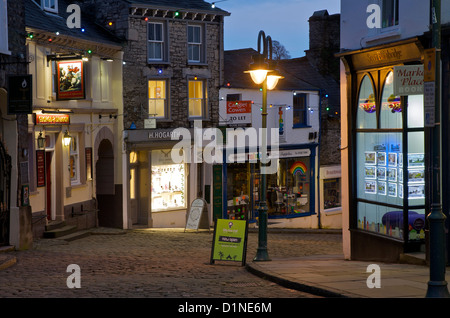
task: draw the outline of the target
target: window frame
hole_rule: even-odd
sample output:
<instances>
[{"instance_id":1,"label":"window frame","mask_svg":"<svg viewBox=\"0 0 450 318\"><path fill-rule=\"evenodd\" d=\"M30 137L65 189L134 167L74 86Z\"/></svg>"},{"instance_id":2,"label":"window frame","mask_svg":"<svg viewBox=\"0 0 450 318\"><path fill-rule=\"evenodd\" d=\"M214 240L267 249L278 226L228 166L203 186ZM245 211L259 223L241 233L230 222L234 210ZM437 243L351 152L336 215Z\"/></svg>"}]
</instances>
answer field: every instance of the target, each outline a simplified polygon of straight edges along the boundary
<instances>
[{"instance_id":1,"label":"window frame","mask_svg":"<svg viewBox=\"0 0 450 318\"><path fill-rule=\"evenodd\" d=\"M9 51L8 30L8 5L7 0L0 0L0 15L1 13L0 20L0 54L2 54L11 55L11 51Z\"/></svg>"},{"instance_id":2,"label":"window frame","mask_svg":"<svg viewBox=\"0 0 450 318\"><path fill-rule=\"evenodd\" d=\"M170 83L168 78L148 78L147 81L147 86L148 110L148 114L150 118L154 118L158 120L163 119L168 119L170 113L169 108L169 91ZM150 98L150 91L149 85L151 81L158 82L164 82L164 98L158 98L160 99L154 98ZM150 101L153 100L164 100L164 112L163 116L151 116L150 111Z\"/></svg>"},{"instance_id":3,"label":"window frame","mask_svg":"<svg viewBox=\"0 0 450 318\"><path fill-rule=\"evenodd\" d=\"M72 139L70 143L69 154L69 172L70 182L71 186L81 184L81 179L80 166L81 168L80 159L80 142L79 133L75 133L73 134L72 135ZM75 171L75 175L76 176L72 177L72 172L73 168ZM74 157L74 162L72 166L71 159L73 157ZM74 143L76 145L76 149L73 148Z\"/></svg>"},{"instance_id":4,"label":"window frame","mask_svg":"<svg viewBox=\"0 0 450 318\"><path fill-rule=\"evenodd\" d=\"M303 93L295 92L293 95L293 128L303 128L310 127L308 124L308 102L308 95L307 93ZM304 105L303 109L296 109L296 105L298 108L299 105L297 105L295 100L299 98L303 98L304 100ZM301 114L303 114L303 121L298 123L294 123L295 118Z\"/></svg>"},{"instance_id":5,"label":"window frame","mask_svg":"<svg viewBox=\"0 0 450 318\"><path fill-rule=\"evenodd\" d=\"M204 36L205 32L204 29L204 25L196 24L188 24L187 27L187 49L188 63L193 64L199 64L206 63L205 58L205 40ZM194 28L199 30L199 42L190 41L190 30L193 30ZM198 60L192 58L191 53L190 47L198 47ZM194 35L193 36L193 40L195 40Z\"/></svg>"},{"instance_id":6,"label":"window frame","mask_svg":"<svg viewBox=\"0 0 450 318\"><path fill-rule=\"evenodd\" d=\"M208 90L207 79L191 78L189 79L188 80L188 118L191 119L199 119L199 118L203 119L207 118L208 112L207 113L208 97ZM202 95L199 99L199 97L191 97L190 92L190 87L191 83L201 83L202 85ZM190 115L191 111L191 101L195 101L193 100L201 100L201 112L203 112L199 115Z\"/></svg>"},{"instance_id":7,"label":"window frame","mask_svg":"<svg viewBox=\"0 0 450 318\"><path fill-rule=\"evenodd\" d=\"M147 57L149 62L162 61L166 60L165 59L165 46L166 40L165 42L164 22L150 21L147 24ZM150 39L150 29L151 25L160 25L161 27L161 35L160 33L161 40L157 40L156 29L154 26L154 31L155 39ZM157 43L161 45L160 50L161 58L159 58L151 57L151 53L155 53L153 52L155 51L150 49L151 45Z\"/></svg>"},{"instance_id":8,"label":"window frame","mask_svg":"<svg viewBox=\"0 0 450 318\"><path fill-rule=\"evenodd\" d=\"M381 19L382 29L384 30L398 27L399 25L399 0L381 0ZM387 20L387 12L385 12L389 9L389 13L392 14L393 20L394 18L393 24L390 24L391 22ZM387 1L391 1L392 2L392 6L390 8L387 8ZM386 21L388 24L384 25Z\"/></svg>"}]
</instances>

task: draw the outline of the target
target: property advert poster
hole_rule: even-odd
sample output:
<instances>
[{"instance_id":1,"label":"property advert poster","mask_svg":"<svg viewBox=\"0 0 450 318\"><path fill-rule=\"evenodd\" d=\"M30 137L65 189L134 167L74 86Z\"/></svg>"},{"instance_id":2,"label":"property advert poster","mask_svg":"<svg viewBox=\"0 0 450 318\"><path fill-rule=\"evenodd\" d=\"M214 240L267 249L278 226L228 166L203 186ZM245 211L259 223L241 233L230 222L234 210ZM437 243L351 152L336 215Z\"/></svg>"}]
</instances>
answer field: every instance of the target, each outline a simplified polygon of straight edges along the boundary
<instances>
[{"instance_id":1,"label":"property advert poster","mask_svg":"<svg viewBox=\"0 0 450 318\"><path fill-rule=\"evenodd\" d=\"M57 81L58 85L57 88L57 99L60 100L85 99L84 75L83 62L82 60L74 60L72 61L59 61L56 63L57 69Z\"/></svg>"}]
</instances>

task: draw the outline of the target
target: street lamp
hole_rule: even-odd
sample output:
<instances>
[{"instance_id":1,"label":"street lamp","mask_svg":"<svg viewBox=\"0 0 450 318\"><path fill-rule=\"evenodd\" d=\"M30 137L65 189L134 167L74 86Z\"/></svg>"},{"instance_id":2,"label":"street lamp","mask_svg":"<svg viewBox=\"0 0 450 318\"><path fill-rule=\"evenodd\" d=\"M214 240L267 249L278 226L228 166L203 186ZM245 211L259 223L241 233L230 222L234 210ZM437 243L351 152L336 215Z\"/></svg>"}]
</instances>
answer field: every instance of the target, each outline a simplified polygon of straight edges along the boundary
<instances>
[{"instance_id":1,"label":"street lamp","mask_svg":"<svg viewBox=\"0 0 450 318\"><path fill-rule=\"evenodd\" d=\"M45 137L43 137L42 132L42 130L39 134L39 135L37 139L38 149L43 149L45 146Z\"/></svg>"},{"instance_id":2,"label":"street lamp","mask_svg":"<svg viewBox=\"0 0 450 318\"><path fill-rule=\"evenodd\" d=\"M258 210L259 220L258 243L257 253L253 261L268 261L270 260L267 249L267 219L266 184L266 171L262 169L266 162L267 139L267 135L266 131L267 127L267 90L273 90L277 84L279 79L283 77L278 74L275 74L274 68L275 64L272 58L272 41L270 36L266 37L264 32L260 30L258 37L258 53L252 56L253 62L250 66L250 70L244 73L250 73L251 77L255 84L263 84L262 89L263 94L262 103L262 139L261 144L262 150L260 161L261 167L260 202ZM261 53L261 42L263 45L263 50Z\"/></svg>"}]
</instances>

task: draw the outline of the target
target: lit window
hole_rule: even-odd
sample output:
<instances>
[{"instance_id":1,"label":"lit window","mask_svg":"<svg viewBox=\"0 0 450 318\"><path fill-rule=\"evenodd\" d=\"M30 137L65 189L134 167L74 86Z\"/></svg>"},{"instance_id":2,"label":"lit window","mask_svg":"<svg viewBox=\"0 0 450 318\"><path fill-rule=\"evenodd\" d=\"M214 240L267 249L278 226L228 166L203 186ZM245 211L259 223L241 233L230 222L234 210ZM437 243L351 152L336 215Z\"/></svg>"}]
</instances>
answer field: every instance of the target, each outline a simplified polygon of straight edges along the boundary
<instances>
[{"instance_id":1,"label":"lit window","mask_svg":"<svg viewBox=\"0 0 450 318\"><path fill-rule=\"evenodd\" d=\"M205 82L200 80L193 80L189 82L189 117L204 117L205 113L205 110L207 102L207 91L205 87Z\"/></svg>"},{"instance_id":2,"label":"lit window","mask_svg":"<svg viewBox=\"0 0 450 318\"><path fill-rule=\"evenodd\" d=\"M167 84L166 80L150 80L148 81L149 113L150 117L165 117L166 111L167 102L166 89L166 84Z\"/></svg>"}]
</instances>

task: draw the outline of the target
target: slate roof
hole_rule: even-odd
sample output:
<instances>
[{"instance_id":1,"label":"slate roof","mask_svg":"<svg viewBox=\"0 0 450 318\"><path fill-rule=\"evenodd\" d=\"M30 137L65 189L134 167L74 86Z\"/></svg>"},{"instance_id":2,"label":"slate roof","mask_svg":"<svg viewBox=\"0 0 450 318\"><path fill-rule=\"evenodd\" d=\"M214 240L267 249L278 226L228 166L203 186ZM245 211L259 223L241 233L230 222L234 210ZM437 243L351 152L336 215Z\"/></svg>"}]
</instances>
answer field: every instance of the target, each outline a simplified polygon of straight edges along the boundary
<instances>
[{"instance_id":1,"label":"slate roof","mask_svg":"<svg viewBox=\"0 0 450 318\"><path fill-rule=\"evenodd\" d=\"M209 12L214 13L220 15L230 15L230 13L217 7L213 8L211 4L214 0L209 3L202 0L134 0L136 1L131 0L127 0L128 3L136 5L147 5L151 6L178 9L183 9L198 10L204 12Z\"/></svg>"},{"instance_id":2,"label":"slate roof","mask_svg":"<svg viewBox=\"0 0 450 318\"><path fill-rule=\"evenodd\" d=\"M58 0L58 14L47 12L43 10L35 3L31 0L25 0L25 21L26 27L54 33L58 32L62 35L70 36L72 37L95 42L113 45L120 45L119 39L105 29L95 23L93 18L82 9L81 16L81 27L85 28L85 32L81 32L81 30L77 28L70 29L66 23L68 16L70 16L71 12L67 13L67 6L75 2L71 0Z\"/></svg>"},{"instance_id":3,"label":"slate roof","mask_svg":"<svg viewBox=\"0 0 450 318\"><path fill-rule=\"evenodd\" d=\"M285 78L279 81L276 90L286 90L290 91L299 90L317 90L322 89L325 93L329 95L329 104L332 109L338 111L340 107L340 85L330 75L322 75L308 60L306 56L301 58L287 59L278 61L277 69ZM259 85L254 84L249 74L244 73L252 62L252 55L257 53L255 49L248 48L246 49L224 51L224 81L225 87L230 84L229 88L254 89L259 89Z\"/></svg>"}]
</instances>

